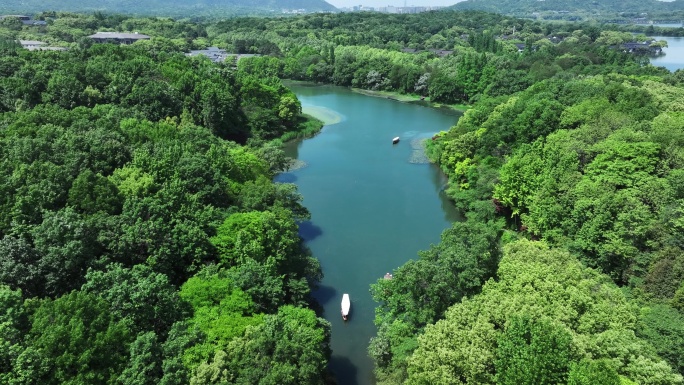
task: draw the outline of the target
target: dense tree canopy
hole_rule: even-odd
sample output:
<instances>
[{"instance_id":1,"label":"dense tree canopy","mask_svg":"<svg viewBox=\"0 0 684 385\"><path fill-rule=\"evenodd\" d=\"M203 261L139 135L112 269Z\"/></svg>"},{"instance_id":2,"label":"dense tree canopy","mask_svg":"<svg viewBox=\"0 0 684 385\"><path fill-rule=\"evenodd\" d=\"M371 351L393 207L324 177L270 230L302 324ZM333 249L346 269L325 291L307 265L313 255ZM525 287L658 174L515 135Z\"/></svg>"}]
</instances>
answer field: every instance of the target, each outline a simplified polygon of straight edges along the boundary
<instances>
[{"instance_id":1,"label":"dense tree canopy","mask_svg":"<svg viewBox=\"0 0 684 385\"><path fill-rule=\"evenodd\" d=\"M258 14L269 14L280 13L283 9L291 11L304 9L309 12L336 11L335 7L322 0L282 0L277 3L271 0L246 1L242 0L193 2L181 1L153 1L144 3L116 2L104 4L93 0L81 1L28 1L22 2L10 0L0 6L0 12L6 13L19 12L40 12L48 9L60 11L85 12L111 12L140 15L167 16L185 16L189 14L196 16L228 16Z\"/></svg>"},{"instance_id":2,"label":"dense tree canopy","mask_svg":"<svg viewBox=\"0 0 684 385\"><path fill-rule=\"evenodd\" d=\"M419 340L418 349L409 361L409 384L513 383L524 384L550 384L565 383L573 361L579 364L582 359L605 360L621 375L642 384L682 383L682 375L674 373L671 367L659 358L651 345L634 334L638 326L636 310L613 283L605 276L583 266L567 252L548 248L543 244L526 241L518 241L507 246L498 269L498 280L485 283L481 294L458 304L448 310L444 319L428 327Z\"/></svg>"},{"instance_id":3,"label":"dense tree canopy","mask_svg":"<svg viewBox=\"0 0 684 385\"><path fill-rule=\"evenodd\" d=\"M187 384L201 363L206 365L235 339L243 338L249 326L262 325L265 315L283 312L312 311L293 306L308 306L310 289L321 277L319 262L310 255L298 235L296 220L309 217L295 186L270 182L286 161L276 144L266 142L302 129L301 104L276 78L259 79L226 65L187 58L180 53L153 53L141 47L96 45L64 52L12 52L0 78L0 176L0 330L0 382L10 384ZM324 323L315 321L301 338L316 334L316 344L305 347L310 354L318 355L314 366L306 366L306 378L325 377L329 334ZM247 354L242 365L251 367L254 357ZM299 338L296 326L287 338ZM259 280L249 280L249 271L259 275ZM282 343L275 333L271 343ZM232 222L251 225L229 226Z\"/></svg>"},{"instance_id":4,"label":"dense tree canopy","mask_svg":"<svg viewBox=\"0 0 684 385\"><path fill-rule=\"evenodd\" d=\"M248 327L244 337L232 340L225 351L218 351L212 362L199 367L189 384L220 384L232 382L243 384L284 384L289 385L304 384L321 385L325 383L324 368L330 353L328 345L330 324L321 318L316 317L313 311L284 305L276 314L265 317L263 323L257 326Z\"/></svg>"},{"instance_id":5,"label":"dense tree canopy","mask_svg":"<svg viewBox=\"0 0 684 385\"><path fill-rule=\"evenodd\" d=\"M407 95L420 103L463 104L469 108L455 126L425 142L427 154L449 176L448 194L465 219L443 233L441 241L394 271L394 278L372 284L378 333L369 344L379 384L680 384L684 368L684 276L682 204L684 197L684 75L648 65L647 59L615 48L628 40L647 41L612 25L553 24L473 11L394 15L364 13L307 15L289 18L235 18L211 23L97 14L44 13L45 27L22 26L11 18L0 23L0 332L0 382L12 384L56 383L191 384L325 384L331 326L309 309L310 291L324 273L298 235L297 223L310 217L294 185L271 182L289 163L278 146L284 140L313 133L320 127L301 116L301 103L279 78L313 81ZM86 37L97 30L138 31L154 37L128 47L95 44ZM184 56L183 51L211 46L256 56L219 63ZM25 51L16 46L16 39L42 40L69 51Z\"/></svg>"}]
</instances>

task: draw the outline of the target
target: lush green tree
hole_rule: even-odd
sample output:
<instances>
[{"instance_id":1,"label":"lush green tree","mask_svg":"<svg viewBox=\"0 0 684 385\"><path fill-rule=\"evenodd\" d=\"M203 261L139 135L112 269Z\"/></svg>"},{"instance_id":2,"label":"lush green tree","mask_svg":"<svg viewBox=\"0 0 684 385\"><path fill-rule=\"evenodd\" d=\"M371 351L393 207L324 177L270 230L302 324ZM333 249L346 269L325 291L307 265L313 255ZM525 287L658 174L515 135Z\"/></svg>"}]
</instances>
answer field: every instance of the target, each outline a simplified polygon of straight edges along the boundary
<instances>
[{"instance_id":1,"label":"lush green tree","mask_svg":"<svg viewBox=\"0 0 684 385\"><path fill-rule=\"evenodd\" d=\"M70 109L83 103L82 96L85 87L81 81L70 73L61 73L59 72L50 77L46 92L42 95L44 103L54 103L66 109Z\"/></svg>"},{"instance_id":2,"label":"lush green tree","mask_svg":"<svg viewBox=\"0 0 684 385\"><path fill-rule=\"evenodd\" d=\"M238 213L230 215L217 230L217 235L211 242L217 247L224 265L231 266L243 263L247 259L252 259L260 263L272 263L285 268L284 261L290 256L299 253L300 243L295 222L282 211L268 212L261 212L254 211L246 213Z\"/></svg>"},{"instance_id":3,"label":"lush green tree","mask_svg":"<svg viewBox=\"0 0 684 385\"><path fill-rule=\"evenodd\" d=\"M248 181L244 183L237 198L237 202L245 211L264 211L279 207L286 208L294 214L297 220L304 220L310 218L310 214L306 208L301 204L302 196L298 193L295 185L287 183L272 183L267 177L261 176L254 181Z\"/></svg>"},{"instance_id":4,"label":"lush green tree","mask_svg":"<svg viewBox=\"0 0 684 385\"><path fill-rule=\"evenodd\" d=\"M44 300L40 302L30 320L30 330L25 339L26 348L16 360L13 371L15 376L10 383L23 384L61 384L68 383L91 384L113 383L125 365L128 354L128 346L134 338L125 323L116 321L107 304L104 300L92 295L79 292L74 292L53 300Z\"/></svg>"},{"instance_id":5,"label":"lush green tree","mask_svg":"<svg viewBox=\"0 0 684 385\"><path fill-rule=\"evenodd\" d=\"M671 366L681 373L684 372L684 318L681 313L666 305L653 305L641 309L640 320L643 327L637 331L640 336L652 343L660 356L667 360Z\"/></svg>"},{"instance_id":6,"label":"lush green tree","mask_svg":"<svg viewBox=\"0 0 684 385\"><path fill-rule=\"evenodd\" d=\"M214 221L217 215L213 207L203 205L180 192L184 190L180 182L174 184L163 188L152 197L134 198L126 201L121 215L117 220L116 237L108 237L108 246L112 251L114 261L128 265L146 263L155 271L167 275L172 283L182 282L189 276L191 271L207 260L211 254L211 247L209 243L208 225Z\"/></svg>"},{"instance_id":7,"label":"lush green tree","mask_svg":"<svg viewBox=\"0 0 684 385\"><path fill-rule=\"evenodd\" d=\"M4 383L9 383L15 377L12 371L18 357L24 349L23 342L23 337L26 331L27 318L25 309L23 306L23 299L20 291L15 291L4 285L0 285L0 381Z\"/></svg>"},{"instance_id":8,"label":"lush green tree","mask_svg":"<svg viewBox=\"0 0 684 385\"><path fill-rule=\"evenodd\" d=\"M285 126L292 127L295 123L302 112L302 108L300 102L294 94L288 94L281 97L278 104L278 116L281 120Z\"/></svg>"},{"instance_id":9,"label":"lush green tree","mask_svg":"<svg viewBox=\"0 0 684 385\"><path fill-rule=\"evenodd\" d=\"M154 177L138 168L131 166L127 166L116 169L109 178L116 187L119 193L126 198L137 197L142 198L142 197L153 194L155 188Z\"/></svg>"},{"instance_id":10,"label":"lush green tree","mask_svg":"<svg viewBox=\"0 0 684 385\"><path fill-rule=\"evenodd\" d=\"M223 266L242 270L242 266L247 266L251 264L260 265L274 277L283 277L286 298L293 303L304 304L309 293L309 282L314 283L321 279L320 265L317 260L311 257L308 251L303 247L301 239L298 234L298 227L292 216L291 212L276 208L271 211L239 213L232 214L218 227L216 236L211 239L212 243L217 249Z\"/></svg>"},{"instance_id":11,"label":"lush green tree","mask_svg":"<svg viewBox=\"0 0 684 385\"><path fill-rule=\"evenodd\" d=\"M682 262L684 262L681 257L684 256L679 247L666 247L659 251L644 280L644 289L657 298L666 300L674 297L681 285L684 272Z\"/></svg>"},{"instance_id":12,"label":"lush green tree","mask_svg":"<svg viewBox=\"0 0 684 385\"><path fill-rule=\"evenodd\" d=\"M505 330L497 340L495 368L497 384L564 384L568 375L568 368L572 358L571 346L572 336L563 326L555 325L550 321L545 319L535 320L523 317L515 317L510 319Z\"/></svg>"},{"instance_id":13,"label":"lush green tree","mask_svg":"<svg viewBox=\"0 0 684 385\"><path fill-rule=\"evenodd\" d=\"M32 233L36 251L40 256L38 267L44 280L43 293L54 296L62 294L78 287L83 283L85 274L88 268L96 264L96 256L100 255L101 246L97 240L98 235L95 228L71 208L68 207L59 211L47 213L44 221L33 229Z\"/></svg>"},{"instance_id":14,"label":"lush green tree","mask_svg":"<svg viewBox=\"0 0 684 385\"><path fill-rule=\"evenodd\" d=\"M6 28L13 30L17 30L18 31L22 29L23 25L22 21L17 17L13 16L3 18L0 22L0 26L1 25Z\"/></svg>"},{"instance_id":15,"label":"lush green tree","mask_svg":"<svg viewBox=\"0 0 684 385\"><path fill-rule=\"evenodd\" d=\"M143 265L136 265L131 268L126 268L117 264L112 264L104 271L91 270L85 275L86 281L81 290L85 292L96 295L104 300L109 304L110 310L117 320L122 320L126 322L131 330L137 334L150 331L155 332L157 336L165 337L172 324L183 318L189 311L181 301L175 287L170 284L168 278L164 275L153 271L150 267Z\"/></svg>"},{"instance_id":16,"label":"lush green tree","mask_svg":"<svg viewBox=\"0 0 684 385\"><path fill-rule=\"evenodd\" d=\"M445 311L464 297L476 294L487 279L493 277L500 257L499 251L500 223L483 223L469 220L463 223L456 223L443 233L439 244L419 253L420 259L408 262L395 271L391 280L381 279L370 287L375 300L380 302L380 306L376 309L376 324L379 328L378 335L371 340L369 352L374 359L377 367L376 371L381 381L392 382L401 382L406 376L406 360L417 346L416 337L424 327L443 318Z\"/></svg>"},{"instance_id":17,"label":"lush green tree","mask_svg":"<svg viewBox=\"0 0 684 385\"><path fill-rule=\"evenodd\" d=\"M429 79L429 85L428 87L430 100L437 102L454 103L465 101L465 93L462 87L458 82L456 78L453 74L446 73L442 71L443 72L432 73Z\"/></svg>"},{"instance_id":18,"label":"lush green tree","mask_svg":"<svg viewBox=\"0 0 684 385\"><path fill-rule=\"evenodd\" d=\"M18 239L10 236L5 236L0 242L0 282L14 289L20 289L25 296L31 297L43 294L44 278L38 264L41 256L38 253L27 241L22 238Z\"/></svg>"},{"instance_id":19,"label":"lush green tree","mask_svg":"<svg viewBox=\"0 0 684 385\"><path fill-rule=\"evenodd\" d=\"M179 297L191 304L193 311L193 316L188 320L189 324L198 328L206 337L203 343L190 348L186 355L188 361L192 356L193 366L210 359L217 350L225 349L233 338L241 337L249 326L261 324L263 316L255 314L255 306L247 294L235 287L229 278L222 278L218 275L194 276L182 285Z\"/></svg>"},{"instance_id":20,"label":"lush green tree","mask_svg":"<svg viewBox=\"0 0 684 385\"><path fill-rule=\"evenodd\" d=\"M161 362L162 356L162 351L155 332L149 332L138 335L135 341L130 345L130 358L126 367L116 381L124 385L147 385L158 384L162 374Z\"/></svg>"},{"instance_id":21,"label":"lush green tree","mask_svg":"<svg viewBox=\"0 0 684 385\"><path fill-rule=\"evenodd\" d=\"M236 287L247 293L255 304L259 312L270 313L274 313L284 303L292 301L304 303L306 293L308 293L308 287L305 285L301 287L297 296L292 299L287 286L286 277L277 273L276 266L269 264L265 265L252 260L248 260L241 264L233 267L225 271L226 276L234 283Z\"/></svg>"},{"instance_id":22,"label":"lush green tree","mask_svg":"<svg viewBox=\"0 0 684 385\"><path fill-rule=\"evenodd\" d=\"M199 122L205 127L211 129L213 133L221 137L233 139L239 141L244 141L249 134L244 129L244 117L238 108L239 104L232 88L225 85L220 85L215 82L208 81L201 83L200 88L201 97L200 102L202 107Z\"/></svg>"},{"instance_id":23,"label":"lush green tree","mask_svg":"<svg viewBox=\"0 0 684 385\"><path fill-rule=\"evenodd\" d=\"M258 106L252 106L244 106L243 110L250 122L250 131L255 134L255 138L266 140L270 140L278 138L284 129L276 112L270 109Z\"/></svg>"},{"instance_id":24,"label":"lush green tree","mask_svg":"<svg viewBox=\"0 0 684 385\"><path fill-rule=\"evenodd\" d=\"M199 367L190 382L192 384L218 384L230 382L246 384L325 384L325 368L330 355L329 343L330 333L330 323L318 317L311 310L284 305L277 314L265 316L263 324L248 328L244 337L233 340L225 351L218 351L212 362L203 364Z\"/></svg>"},{"instance_id":25,"label":"lush green tree","mask_svg":"<svg viewBox=\"0 0 684 385\"><path fill-rule=\"evenodd\" d=\"M144 78L140 77L134 82L132 88L122 101L126 105L141 112L144 117L152 121L157 121L165 119L167 117L178 116L182 110L181 98L176 89L166 82L160 82L150 78Z\"/></svg>"},{"instance_id":26,"label":"lush green tree","mask_svg":"<svg viewBox=\"0 0 684 385\"><path fill-rule=\"evenodd\" d=\"M159 383L165 385L181 385L188 384L191 374L189 362L187 355L188 349L203 341L203 336L201 332L184 321L179 321L172 326L167 339L162 345L163 353L162 369L163 375Z\"/></svg>"},{"instance_id":27,"label":"lush green tree","mask_svg":"<svg viewBox=\"0 0 684 385\"><path fill-rule=\"evenodd\" d=\"M628 380L621 379L609 360L583 360L578 363L572 363L568 376L568 385L587 385L596 384L619 385L628 383Z\"/></svg>"},{"instance_id":28,"label":"lush green tree","mask_svg":"<svg viewBox=\"0 0 684 385\"><path fill-rule=\"evenodd\" d=\"M372 337L368 349L369 354L373 359L376 365L376 374L378 378L378 383L384 384L399 383L403 383L408 376L407 371L408 360L418 345L417 337L418 333L415 326L401 320L396 320L380 324L377 336Z\"/></svg>"},{"instance_id":29,"label":"lush green tree","mask_svg":"<svg viewBox=\"0 0 684 385\"><path fill-rule=\"evenodd\" d=\"M119 213L121 209L122 201L115 185L106 178L87 169L79 175L74 181L68 195L68 204L84 214L92 214L96 212L101 211L111 214L115 214Z\"/></svg>"},{"instance_id":30,"label":"lush green tree","mask_svg":"<svg viewBox=\"0 0 684 385\"><path fill-rule=\"evenodd\" d=\"M442 234L440 243L425 251L420 252L420 260L411 261L395 271L393 275L396 279L389 280L381 279L371 287L375 299L382 302L377 312L380 320L400 319L416 327L421 327L434 322L442 317L445 310L465 296L470 296L477 293L485 282L494 275L500 254L498 246L500 231L495 223L484 224L471 221L456 223Z\"/></svg>"},{"instance_id":31,"label":"lush green tree","mask_svg":"<svg viewBox=\"0 0 684 385\"><path fill-rule=\"evenodd\" d=\"M542 344L567 341L563 335L570 333L573 339L569 349L577 358L587 355L597 359L610 359L618 373L643 384L682 383L682 376L674 373L669 365L660 359L650 344L636 336L637 320L634 307L630 305L620 290L605 276L583 266L566 251L550 249L543 244L527 241L519 241L506 245L498 271L498 281L487 281L480 294L455 305L447 311L445 319L427 327L418 339L419 345L409 362L409 384L426 384L495 383L497 376L502 376L496 365L498 343L515 317L526 317L532 320L546 320L568 331L557 334L545 334L548 339ZM562 348L547 357L567 369L567 362ZM514 361L524 366L528 373L533 373L534 360Z\"/></svg>"}]
</instances>

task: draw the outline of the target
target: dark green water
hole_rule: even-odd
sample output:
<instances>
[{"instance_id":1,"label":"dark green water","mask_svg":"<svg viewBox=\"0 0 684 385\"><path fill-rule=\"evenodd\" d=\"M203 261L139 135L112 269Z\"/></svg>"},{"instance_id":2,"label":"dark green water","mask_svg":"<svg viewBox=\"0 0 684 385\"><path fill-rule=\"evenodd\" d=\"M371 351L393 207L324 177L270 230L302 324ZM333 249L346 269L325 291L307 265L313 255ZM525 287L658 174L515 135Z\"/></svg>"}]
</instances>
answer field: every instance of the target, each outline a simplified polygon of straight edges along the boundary
<instances>
[{"instance_id":1,"label":"dark green water","mask_svg":"<svg viewBox=\"0 0 684 385\"><path fill-rule=\"evenodd\" d=\"M437 167L429 164L416 164L413 145L417 139L426 138L455 124L459 117L430 108L362 95L338 87L290 85L304 106L324 107L341 115L341 122L324 128L316 137L288 146L289 155L307 163L305 167L279 175L277 181L296 183L313 218L300 226L300 233L321 263L325 277L315 296L324 309L324 317L332 323L332 356L330 367L340 385L364 385L374 383L372 362L367 353L368 340L377 333L373 322L375 305L369 291L369 285L409 260L417 258L417 252L438 241L442 231L459 217L442 192L446 180ZM343 293L349 293L352 304L349 322L341 321L340 302ZM402 137L400 143L391 145L394 136Z\"/></svg>"}]
</instances>

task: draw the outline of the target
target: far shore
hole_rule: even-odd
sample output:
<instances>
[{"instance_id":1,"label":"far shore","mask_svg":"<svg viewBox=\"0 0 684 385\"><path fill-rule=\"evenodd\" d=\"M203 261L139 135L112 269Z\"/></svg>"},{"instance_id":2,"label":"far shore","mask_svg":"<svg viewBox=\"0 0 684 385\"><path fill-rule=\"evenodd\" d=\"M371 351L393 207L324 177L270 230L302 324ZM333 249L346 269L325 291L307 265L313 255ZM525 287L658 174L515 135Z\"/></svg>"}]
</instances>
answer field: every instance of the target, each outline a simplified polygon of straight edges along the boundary
<instances>
[{"instance_id":1,"label":"far shore","mask_svg":"<svg viewBox=\"0 0 684 385\"><path fill-rule=\"evenodd\" d=\"M413 94L402 94L398 92L388 91L378 91L355 88L349 88L354 92L374 97L380 97L407 103L418 104L440 109L453 111L459 113L463 113L471 107L463 104L451 104L435 103L431 102L429 97L423 97ZM329 84L306 81L285 79L283 82L287 87L288 84L293 84L313 86L331 85Z\"/></svg>"},{"instance_id":2,"label":"far shore","mask_svg":"<svg viewBox=\"0 0 684 385\"><path fill-rule=\"evenodd\" d=\"M356 88L351 88L353 92L360 93L369 96L386 98L402 102L417 104L421 104L429 107L453 110L459 112L464 112L471 107L461 104L455 104L451 105L449 104L435 103L431 102L429 97L423 97L413 94L403 94L391 91L379 91Z\"/></svg>"}]
</instances>

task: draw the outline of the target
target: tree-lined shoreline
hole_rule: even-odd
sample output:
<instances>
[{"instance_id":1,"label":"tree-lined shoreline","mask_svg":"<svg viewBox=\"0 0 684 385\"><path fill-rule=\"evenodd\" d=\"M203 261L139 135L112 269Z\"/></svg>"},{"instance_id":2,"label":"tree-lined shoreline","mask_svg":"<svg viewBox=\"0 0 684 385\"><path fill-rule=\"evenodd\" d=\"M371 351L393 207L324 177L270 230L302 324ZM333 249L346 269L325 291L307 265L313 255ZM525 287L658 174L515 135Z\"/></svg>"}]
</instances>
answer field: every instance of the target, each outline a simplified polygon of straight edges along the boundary
<instances>
[{"instance_id":1,"label":"tree-lined shoreline","mask_svg":"<svg viewBox=\"0 0 684 385\"><path fill-rule=\"evenodd\" d=\"M12 384L205 384L327 384L335 382L328 371L330 324L315 314L310 292L324 273L297 233L297 223L309 216L294 185L271 182L289 163L278 146L285 140L317 133L323 123L302 116L301 102L279 79L293 79L360 89L384 97L469 107L455 126L427 141L427 155L450 177L447 193L466 219L442 233L441 241L372 286L379 335L369 345L379 384L681 384L684 371L684 244L681 239L684 108L684 72L652 67L647 58L614 48L627 37L611 28L592 24L549 24L480 12L433 12L417 15L321 14L287 18L238 18L206 23L113 15L60 14L44 28L0 21L0 197L0 377L0 382ZM86 37L95 30L138 31L153 37L129 46L97 45ZM211 45L255 56L221 64L182 53ZM68 51L26 51L14 42L30 38L63 45Z\"/></svg>"}]
</instances>

